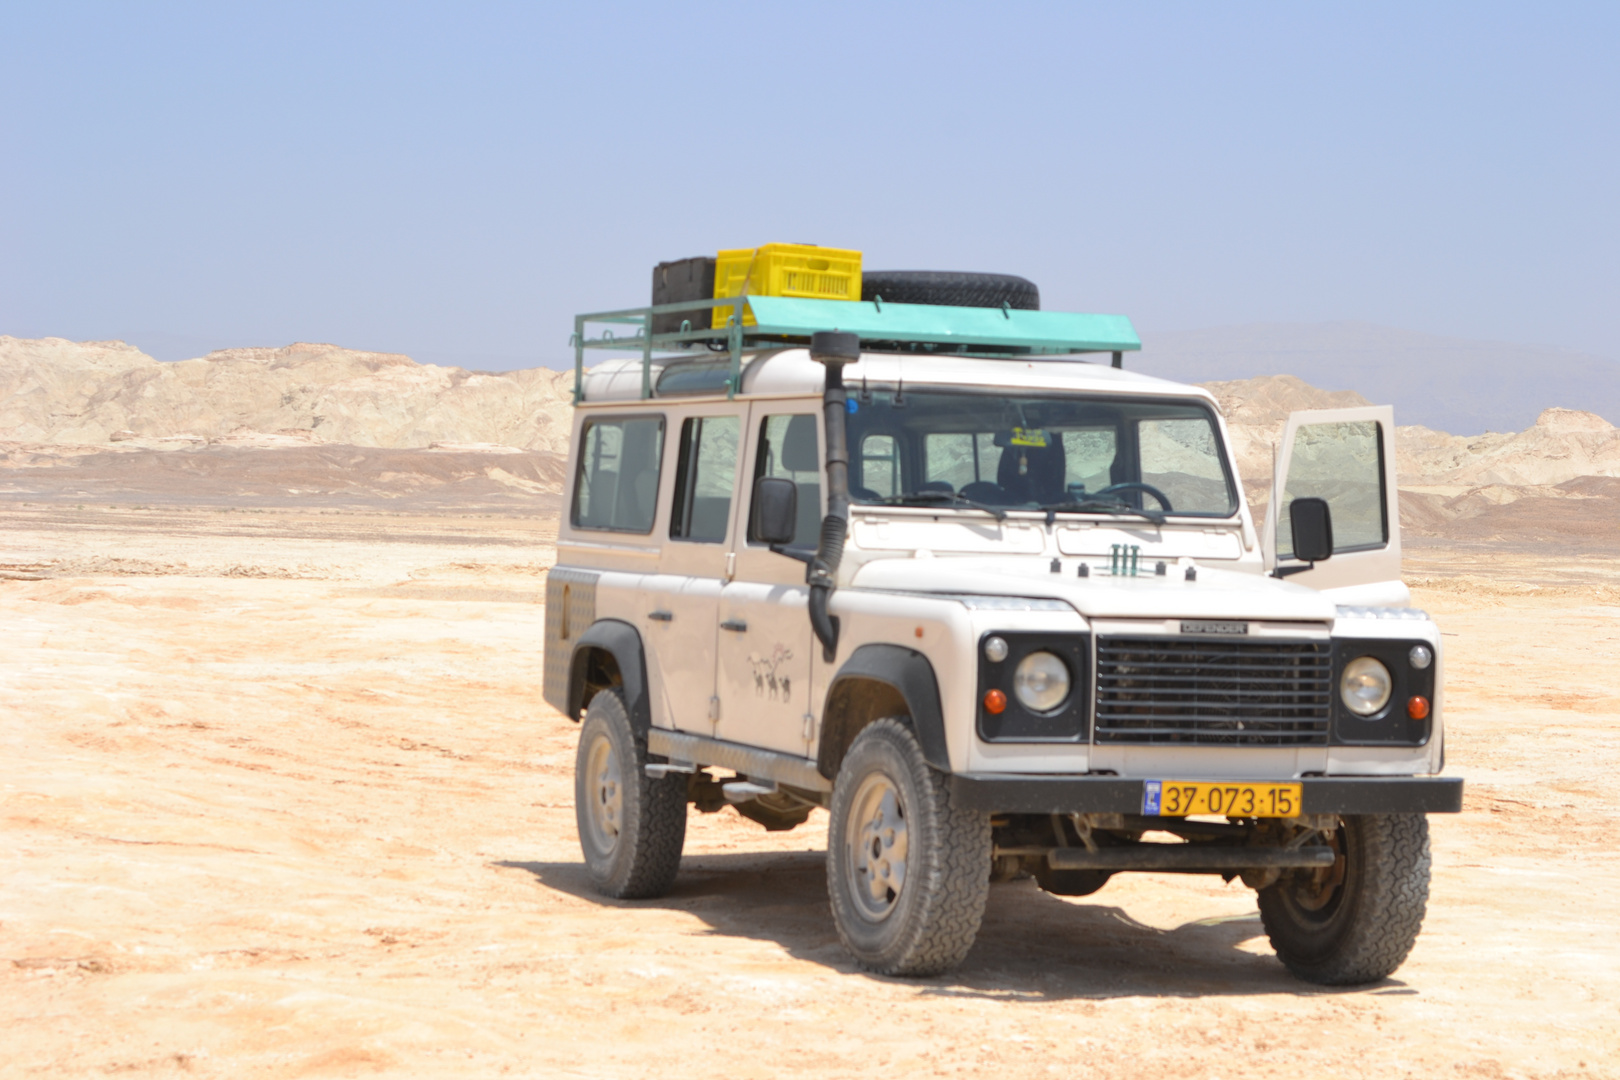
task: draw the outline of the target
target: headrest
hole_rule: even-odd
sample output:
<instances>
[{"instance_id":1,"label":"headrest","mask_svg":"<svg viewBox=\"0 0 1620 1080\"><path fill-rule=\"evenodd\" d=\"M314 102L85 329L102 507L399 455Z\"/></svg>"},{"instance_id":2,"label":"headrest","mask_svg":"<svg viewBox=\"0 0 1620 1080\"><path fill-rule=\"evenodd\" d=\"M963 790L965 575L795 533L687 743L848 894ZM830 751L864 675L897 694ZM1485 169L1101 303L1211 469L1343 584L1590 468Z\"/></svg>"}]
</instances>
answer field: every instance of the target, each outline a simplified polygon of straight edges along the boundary
<instances>
[{"instance_id":1,"label":"headrest","mask_svg":"<svg viewBox=\"0 0 1620 1080\"><path fill-rule=\"evenodd\" d=\"M1002 450L997 472L997 483L1010 494L1022 499L1054 500L1062 497L1066 470L1064 448L1060 440L1043 447L1010 446Z\"/></svg>"},{"instance_id":2,"label":"headrest","mask_svg":"<svg viewBox=\"0 0 1620 1080\"><path fill-rule=\"evenodd\" d=\"M796 472L819 472L821 464L818 457L818 449L816 419L812 414L794 415L788 423L780 451L780 460L783 468Z\"/></svg>"}]
</instances>

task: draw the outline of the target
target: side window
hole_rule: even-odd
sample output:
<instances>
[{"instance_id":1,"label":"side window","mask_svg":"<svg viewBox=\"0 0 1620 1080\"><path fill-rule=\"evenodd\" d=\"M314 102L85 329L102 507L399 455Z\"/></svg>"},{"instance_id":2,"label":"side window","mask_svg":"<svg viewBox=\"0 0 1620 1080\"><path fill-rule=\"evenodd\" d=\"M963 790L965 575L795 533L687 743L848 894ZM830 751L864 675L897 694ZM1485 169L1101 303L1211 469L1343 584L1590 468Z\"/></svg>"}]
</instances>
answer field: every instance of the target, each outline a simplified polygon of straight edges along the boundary
<instances>
[{"instance_id":1,"label":"side window","mask_svg":"<svg viewBox=\"0 0 1620 1080\"><path fill-rule=\"evenodd\" d=\"M575 527L650 534L655 516L665 419L661 416L607 418L587 421L582 432L571 520Z\"/></svg>"},{"instance_id":2,"label":"side window","mask_svg":"<svg viewBox=\"0 0 1620 1080\"><path fill-rule=\"evenodd\" d=\"M1381 548L1389 539L1384 486L1385 473L1378 422L1370 420L1300 426L1296 433L1277 531L1277 551L1280 559L1292 556L1292 525L1288 508L1295 498L1313 496L1324 498L1330 505L1335 553Z\"/></svg>"},{"instance_id":3,"label":"side window","mask_svg":"<svg viewBox=\"0 0 1620 1080\"><path fill-rule=\"evenodd\" d=\"M821 467L815 414L769 415L761 422L754 480L764 477L778 477L794 481L798 488L798 518L793 545L814 547L819 541L821 505ZM756 541L750 526L749 542Z\"/></svg>"},{"instance_id":4,"label":"side window","mask_svg":"<svg viewBox=\"0 0 1620 1080\"><path fill-rule=\"evenodd\" d=\"M860 466L858 485L874 492L881 497L893 496L899 492L899 461L894 437L886 434L873 434L865 437L861 445L859 460Z\"/></svg>"},{"instance_id":5,"label":"side window","mask_svg":"<svg viewBox=\"0 0 1620 1080\"><path fill-rule=\"evenodd\" d=\"M1066 430L1061 433L1064 452L1066 490L1082 484L1087 492L1095 492L1113 484L1112 472L1117 450L1117 429L1111 426L1091 429Z\"/></svg>"},{"instance_id":6,"label":"side window","mask_svg":"<svg viewBox=\"0 0 1620 1080\"><path fill-rule=\"evenodd\" d=\"M693 417L685 420L682 427L671 519L671 538L716 543L725 541L730 515L730 505L737 472L740 420L736 417Z\"/></svg>"},{"instance_id":7,"label":"side window","mask_svg":"<svg viewBox=\"0 0 1620 1080\"><path fill-rule=\"evenodd\" d=\"M927 434L924 439L924 488L946 484L956 491L975 482L994 479L1000 451L994 445L994 434L990 432L970 433L937 432Z\"/></svg>"},{"instance_id":8,"label":"side window","mask_svg":"<svg viewBox=\"0 0 1620 1080\"><path fill-rule=\"evenodd\" d=\"M1222 466L1213 428L1204 418L1143 419L1138 425L1138 450L1142 481L1164 492L1177 512L1201 514L1227 514L1236 509ZM1155 505L1150 497L1146 505Z\"/></svg>"}]
</instances>

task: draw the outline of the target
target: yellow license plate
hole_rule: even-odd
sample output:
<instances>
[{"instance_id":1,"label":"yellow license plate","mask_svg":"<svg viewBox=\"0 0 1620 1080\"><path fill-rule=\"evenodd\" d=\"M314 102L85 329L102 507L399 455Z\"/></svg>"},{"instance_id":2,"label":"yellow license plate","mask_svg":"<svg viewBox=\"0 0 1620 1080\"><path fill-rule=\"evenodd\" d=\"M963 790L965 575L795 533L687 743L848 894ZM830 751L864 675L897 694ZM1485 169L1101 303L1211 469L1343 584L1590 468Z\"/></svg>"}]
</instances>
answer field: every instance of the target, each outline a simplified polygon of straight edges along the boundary
<instances>
[{"instance_id":1,"label":"yellow license plate","mask_svg":"<svg viewBox=\"0 0 1620 1080\"><path fill-rule=\"evenodd\" d=\"M1265 783L1146 780L1144 784L1142 814L1148 816L1225 815L1235 817L1291 817L1301 813L1302 785L1298 783Z\"/></svg>"}]
</instances>

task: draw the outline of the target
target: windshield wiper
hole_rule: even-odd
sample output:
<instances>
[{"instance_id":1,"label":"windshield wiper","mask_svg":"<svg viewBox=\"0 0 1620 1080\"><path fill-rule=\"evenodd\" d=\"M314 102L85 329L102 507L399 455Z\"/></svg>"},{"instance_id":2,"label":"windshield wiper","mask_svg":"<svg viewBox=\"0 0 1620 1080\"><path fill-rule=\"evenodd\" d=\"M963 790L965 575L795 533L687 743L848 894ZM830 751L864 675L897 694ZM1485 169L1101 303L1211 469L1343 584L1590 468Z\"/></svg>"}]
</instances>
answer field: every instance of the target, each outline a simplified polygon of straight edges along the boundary
<instances>
[{"instance_id":1,"label":"windshield wiper","mask_svg":"<svg viewBox=\"0 0 1620 1080\"><path fill-rule=\"evenodd\" d=\"M953 492L938 491L913 492L882 498L881 503L885 505L907 506L912 505L925 505L933 503L949 503L966 506L986 512L999 520L1006 517L1006 510L974 500Z\"/></svg>"},{"instance_id":2,"label":"windshield wiper","mask_svg":"<svg viewBox=\"0 0 1620 1080\"><path fill-rule=\"evenodd\" d=\"M1163 526L1166 515L1161 511L1132 507L1125 503L1102 499L1084 499L1043 504L1038 508L1049 513L1060 512L1098 512L1116 515L1130 515L1142 517L1156 525Z\"/></svg>"}]
</instances>

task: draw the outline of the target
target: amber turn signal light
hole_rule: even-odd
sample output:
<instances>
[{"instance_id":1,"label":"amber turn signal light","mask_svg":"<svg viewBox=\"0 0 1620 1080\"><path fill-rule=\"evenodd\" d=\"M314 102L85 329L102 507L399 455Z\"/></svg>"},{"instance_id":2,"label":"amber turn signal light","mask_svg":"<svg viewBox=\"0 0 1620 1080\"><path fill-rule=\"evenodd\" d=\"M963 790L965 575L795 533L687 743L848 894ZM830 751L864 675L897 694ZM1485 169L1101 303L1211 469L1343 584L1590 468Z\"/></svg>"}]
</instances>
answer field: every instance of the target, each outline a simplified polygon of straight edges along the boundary
<instances>
[{"instance_id":1,"label":"amber turn signal light","mask_svg":"<svg viewBox=\"0 0 1620 1080\"><path fill-rule=\"evenodd\" d=\"M1421 720L1428 717L1430 710L1430 704L1427 698L1420 695L1409 698L1407 709L1409 717L1416 720Z\"/></svg>"},{"instance_id":2,"label":"amber turn signal light","mask_svg":"<svg viewBox=\"0 0 1620 1080\"><path fill-rule=\"evenodd\" d=\"M990 689L984 696L983 703L986 710L992 714L1000 714L1006 709L1007 699L1005 693L998 689Z\"/></svg>"}]
</instances>

